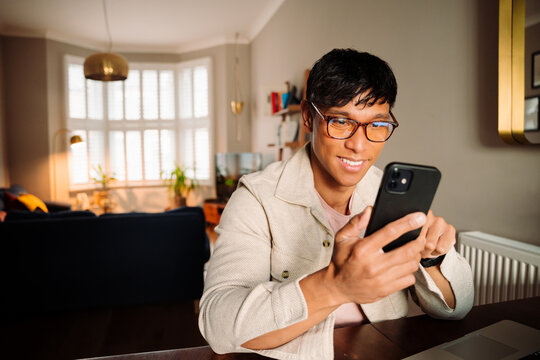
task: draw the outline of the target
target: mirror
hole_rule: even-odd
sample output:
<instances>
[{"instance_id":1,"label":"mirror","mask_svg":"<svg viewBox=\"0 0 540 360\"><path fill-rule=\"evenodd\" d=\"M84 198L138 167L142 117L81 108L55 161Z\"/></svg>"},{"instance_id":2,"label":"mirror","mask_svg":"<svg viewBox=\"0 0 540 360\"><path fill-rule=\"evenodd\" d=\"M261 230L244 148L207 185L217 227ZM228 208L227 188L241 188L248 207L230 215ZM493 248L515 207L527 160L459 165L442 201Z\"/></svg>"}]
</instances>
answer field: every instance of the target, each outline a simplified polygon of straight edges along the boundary
<instances>
[{"instance_id":1,"label":"mirror","mask_svg":"<svg viewBox=\"0 0 540 360\"><path fill-rule=\"evenodd\" d=\"M539 110L540 102L540 1L534 0L499 0L499 7L499 134L504 141L511 144L540 144Z\"/></svg>"}]
</instances>

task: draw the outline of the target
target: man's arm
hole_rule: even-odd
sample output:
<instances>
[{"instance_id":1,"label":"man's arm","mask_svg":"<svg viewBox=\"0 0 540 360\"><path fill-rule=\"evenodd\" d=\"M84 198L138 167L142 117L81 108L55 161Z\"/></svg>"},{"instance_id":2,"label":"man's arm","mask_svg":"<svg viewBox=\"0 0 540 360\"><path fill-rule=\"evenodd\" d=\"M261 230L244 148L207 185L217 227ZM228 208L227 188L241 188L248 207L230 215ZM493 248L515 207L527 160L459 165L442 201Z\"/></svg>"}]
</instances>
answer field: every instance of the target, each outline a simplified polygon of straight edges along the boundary
<instances>
[{"instance_id":1,"label":"man's arm","mask_svg":"<svg viewBox=\"0 0 540 360\"><path fill-rule=\"evenodd\" d=\"M426 217L420 213L411 214L390 224L368 237L361 239L357 236L367 226L372 208L368 208L364 213L356 216L337 234L333 257L328 267L306 277L299 282L308 308L308 319L282 329L276 330L245 342L242 346L251 349L267 349L279 346L299 336L323 320L340 305L348 302L363 303L371 303L412 285L415 281L413 273L417 270L421 251L425 247L424 238L419 238L389 253L384 253L381 248L403 234L424 224Z\"/></svg>"},{"instance_id":2,"label":"man's arm","mask_svg":"<svg viewBox=\"0 0 540 360\"><path fill-rule=\"evenodd\" d=\"M472 275L470 267L464 259L455 251L454 247L456 240L456 232L453 226L447 224L443 218L434 216L430 210L427 217L427 221L422 230L420 236L426 239L425 248L422 252L422 258L434 258L446 254L445 258L441 264L425 268L417 273L417 282L415 286L420 304L427 313L438 318L452 318L459 319L466 315L472 306L474 293L472 287ZM435 285L441 293L442 299L436 293Z\"/></svg>"}]
</instances>

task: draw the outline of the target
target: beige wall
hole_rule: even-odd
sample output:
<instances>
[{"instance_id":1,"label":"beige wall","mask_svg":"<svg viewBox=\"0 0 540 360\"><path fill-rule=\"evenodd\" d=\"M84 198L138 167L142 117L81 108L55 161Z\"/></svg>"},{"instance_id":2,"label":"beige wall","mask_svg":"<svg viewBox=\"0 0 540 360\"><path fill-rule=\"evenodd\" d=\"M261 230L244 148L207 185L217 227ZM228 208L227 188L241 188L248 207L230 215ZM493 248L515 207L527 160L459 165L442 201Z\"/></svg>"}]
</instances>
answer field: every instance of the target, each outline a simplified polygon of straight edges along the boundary
<instances>
[{"instance_id":1,"label":"beige wall","mask_svg":"<svg viewBox=\"0 0 540 360\"><path fill-rule=\"evenodd\" d=\"M9 185L8 173L7 158L7 151L5 133L5 120L4 81L3 58L3 47L1 37L0 40L0 187L8 187Z\"/></svg>"},{"instance_id":2,"label":"beige wall","mask_svg":"<svg viewBox=\"0 0 540 360\"><path fill-rule=\"evenodd\" d=\"M50 194L48 151L49 143L47 117L47 87L46 56L46 40L42 39L3 37L2 41L3 51L6 134L7 159L11 184L20 184L30 192L44 199L50 199Z\"/></svg>"},{"instance_id":3,"label":"beige wall","mask_svg":"<svg viewBox=\"0 0 540 360\"><path fill-rule=\"evenodd\" d=\"M264 115L260 102L264 95L260 93L265 86L288 80L297 85L302 84L303 71L328 50L338 47L350 47L374 53L390 63L398 80L399 90L394 112L401 125L376 164L380 167L393 160L436 165L442 172L443 176L433 208L460 231L477 230L540 245L540 147L516 146L505 145L497 136L497 70L498 4L491 0L466 0L444 1L412 0L404 2L388 0L366 0L362 1L288 0L281 7L263 30L251 44L253 113L253 149L275 157L275 151L265 146L273 141L276 121Z\"/></svg>"}]
</instances>

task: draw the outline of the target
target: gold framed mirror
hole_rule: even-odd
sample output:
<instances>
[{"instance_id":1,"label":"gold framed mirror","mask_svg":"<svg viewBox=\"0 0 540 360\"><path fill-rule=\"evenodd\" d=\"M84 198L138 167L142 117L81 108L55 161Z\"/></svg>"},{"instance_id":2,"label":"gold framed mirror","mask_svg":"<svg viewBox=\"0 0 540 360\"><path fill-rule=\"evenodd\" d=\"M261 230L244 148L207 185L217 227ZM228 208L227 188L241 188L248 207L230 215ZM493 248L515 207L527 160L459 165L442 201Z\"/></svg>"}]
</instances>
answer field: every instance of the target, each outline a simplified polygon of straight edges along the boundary
<instances>
[{"instance_id":1,"label":"gold framed mirror","mask_svg":"<svg viewBox=\"0 0 540 360\"><path fill-rule=\"evenodd\" d=\"M510 144L540 144L539 112L540 88L536 88L534 84L535 73L534 68L534 54L540 50L540 8L537 0L499 0L499 104L498 127L499 134L504 141Z\"/></svg>"}]
</instances>

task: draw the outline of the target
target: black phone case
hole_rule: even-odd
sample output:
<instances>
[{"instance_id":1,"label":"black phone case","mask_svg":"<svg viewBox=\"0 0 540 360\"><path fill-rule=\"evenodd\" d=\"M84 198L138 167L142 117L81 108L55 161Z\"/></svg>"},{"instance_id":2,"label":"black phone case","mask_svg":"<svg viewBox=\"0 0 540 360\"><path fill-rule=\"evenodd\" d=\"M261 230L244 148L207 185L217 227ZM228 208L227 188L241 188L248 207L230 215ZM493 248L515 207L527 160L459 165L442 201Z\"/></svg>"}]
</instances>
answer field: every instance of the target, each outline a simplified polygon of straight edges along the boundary
<instances>
[{"instance_id":1,"label":"black phone case","mask_svg":"<svg viewBox=\"0 0 540 360\"><path fill-rule=\"evenodd\" d=\"M398 219L408 214L419 211L424 212L426 215L430 208L438 186L441 176L440 172L436 167L393 162L386 166L370 220L364 236L368 236L389 223ZM395 169L402 170L407 170L412 172L412 176L409 182L409 188L404 192L396 192L389 190L387 186ZM408 232L384 247L383 250L387 252L403 245L408 242L417 238L422 228Z\"/></svg>"}]
</instances>

